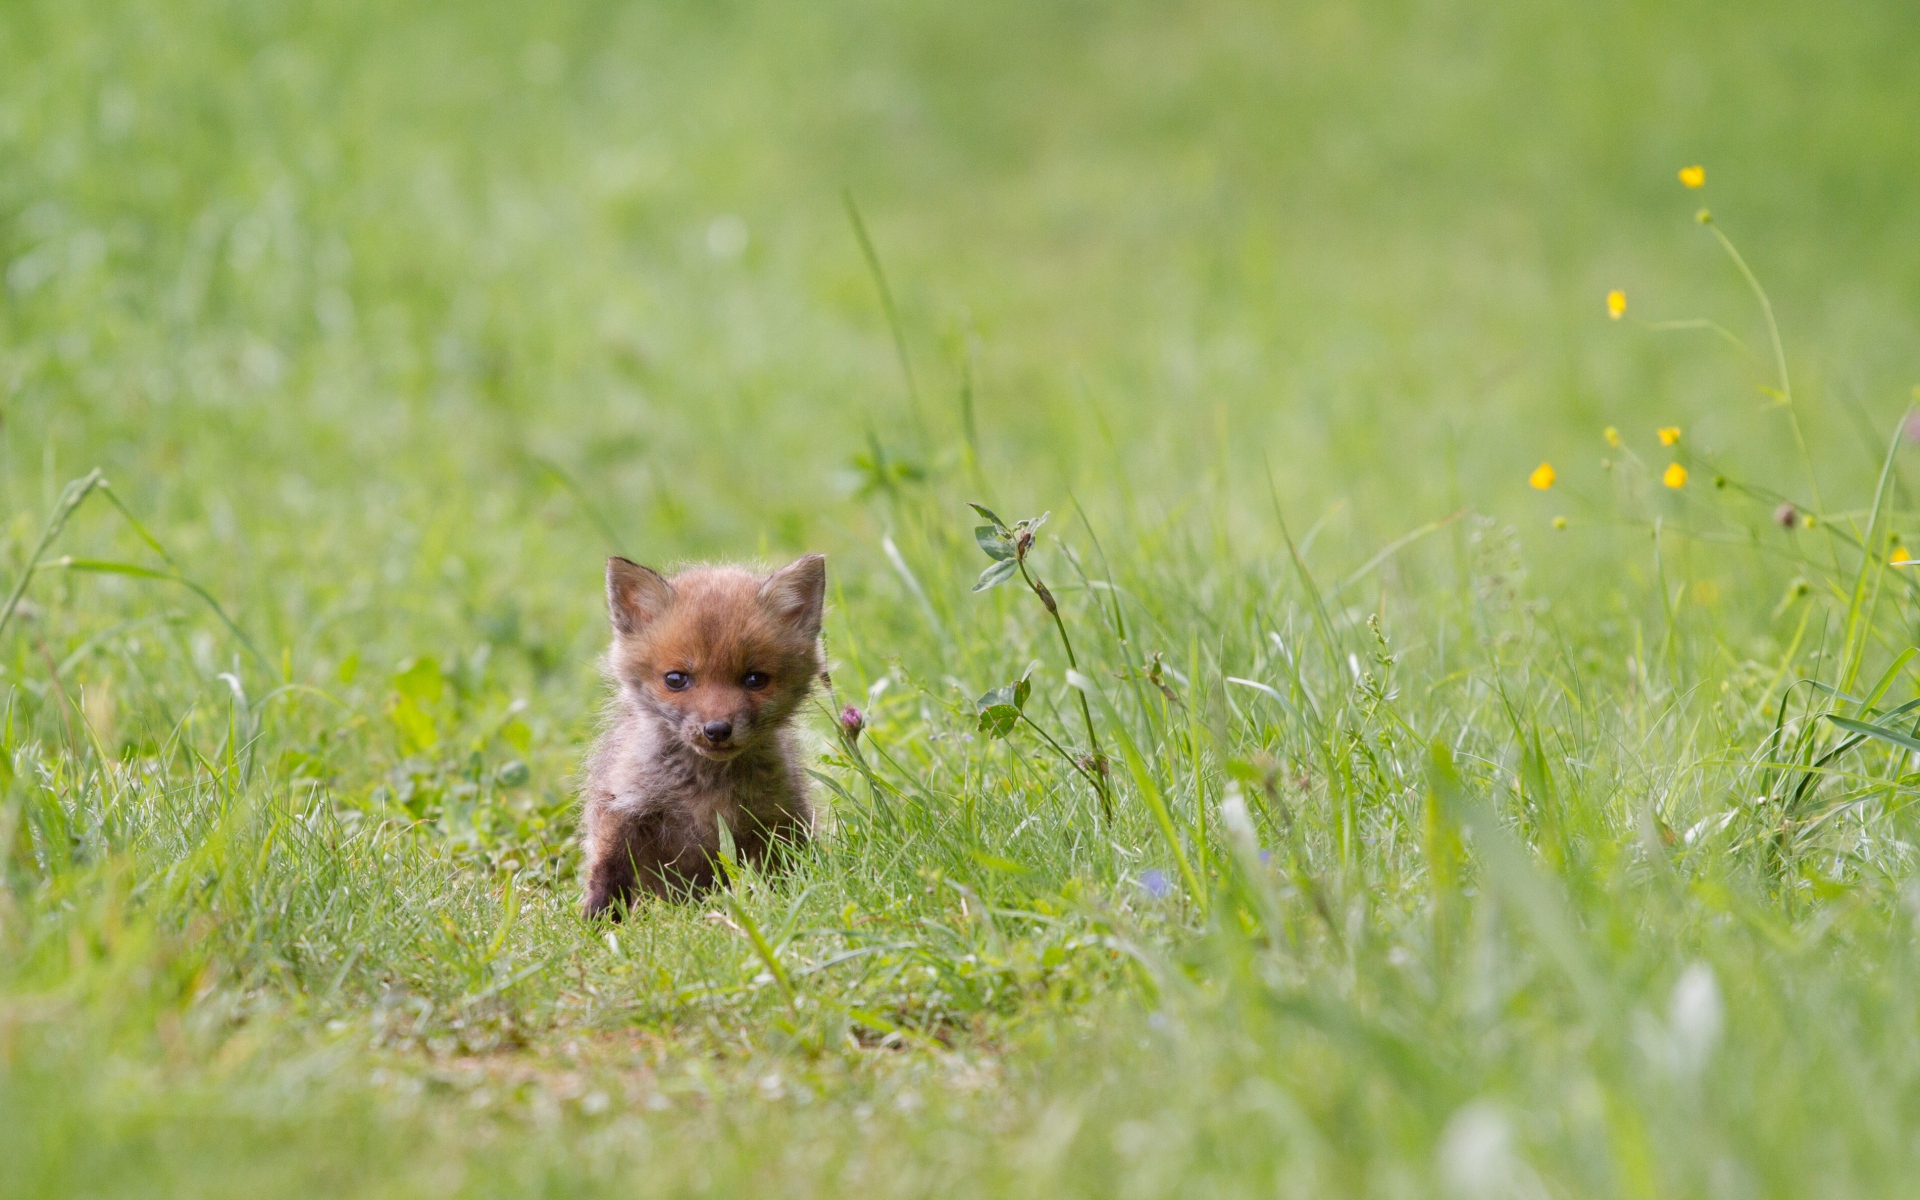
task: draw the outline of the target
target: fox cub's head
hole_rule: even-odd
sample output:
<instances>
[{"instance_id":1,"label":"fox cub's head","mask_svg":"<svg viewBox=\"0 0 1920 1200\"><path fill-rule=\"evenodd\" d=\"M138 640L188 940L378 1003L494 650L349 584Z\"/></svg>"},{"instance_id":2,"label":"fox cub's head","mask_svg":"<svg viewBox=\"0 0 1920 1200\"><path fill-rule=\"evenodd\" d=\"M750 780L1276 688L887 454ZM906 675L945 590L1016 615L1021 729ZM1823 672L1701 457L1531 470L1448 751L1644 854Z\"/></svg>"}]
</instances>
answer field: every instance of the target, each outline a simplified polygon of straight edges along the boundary
<instances>
[{"instance_id":1,"label":"fox cub's head","mask_svg":"<svg viewBox=\"0 0 1920 1200\"><path fill-rule=\"evenodd\" d=\"M614 637L609 664L621 693L701 756L722 762L737 756L784 725L808 694L823 665L819 645L825 589L825 557L813 553L765 576L735 567L696 567L670 578L618 556L608 561L606 584Z\"/></svg>"}]
</instances>

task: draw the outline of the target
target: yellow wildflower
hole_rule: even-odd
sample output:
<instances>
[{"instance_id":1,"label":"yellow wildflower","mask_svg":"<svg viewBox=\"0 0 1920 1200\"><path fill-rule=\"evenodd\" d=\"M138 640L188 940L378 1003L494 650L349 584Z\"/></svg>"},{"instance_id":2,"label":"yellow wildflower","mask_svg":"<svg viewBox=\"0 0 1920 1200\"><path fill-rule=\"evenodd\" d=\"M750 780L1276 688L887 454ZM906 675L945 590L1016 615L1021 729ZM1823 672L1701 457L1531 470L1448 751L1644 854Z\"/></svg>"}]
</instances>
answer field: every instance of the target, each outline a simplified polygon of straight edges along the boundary
<instances>
[{"instance_id":1,"label":"yellow wildflower","mask_svg":"<svg viewBox=\"0 0 1920 1200\"><path fill-rule=\"evenodd\" d=\"M1657 432L1660 441L1663 446L1671 446L1675 444L1681 439L1682 431L1678 426L1660 427Z\"/></svg>"},{"instance_id":2,"label":"yellow wildflower","mask_svg":"<svg viewBox=\"0 0 1920 1200\"><path fill-rule=\"evenodd\" d=\"M1697 189L1703 186L1705 181L1704 167L1697 165L1681 168L1677 175L1683 184L1690 189Z\"/></svg>"},{"instance_id":3,"label":"yellow wildflower","mask_svg":"<svg viewBox=\"0 0 1920 1200\"><path fill-rule=\"evenodd\" d=\"M1618 448L1622 445L1619 433L1616 427L1608 426L1604 431L1604 438L1609 447Z\"/></svg>"},{"instance_id":4,"label":"yellow wildflower","mask_svg":"<svg viewBox=\"0 0 1920 1200\"><path fill-rule=\"evenodd\" d=\"M1568 526L1568 522L1566 517L1562 515L1557 515L1552 520L1552 527L1557 530L1565 530Z\"/></svg>"},{"instance_id":5,"label":"yellow wildflower","mask_svg":"<svg viewBox=\"0 0 1920 1200\"><path fill-rule=\"evenodd\" d=\"M1669 465L1662 477L1662 481L1668 488L1677 489L1684 487L1688 478L1687 468L1677 462Z\"/></svg>"},{"instance_id":6,"label":"yellow wildflower","mask_svg":"<svg viewBox=\"0 0 1920 1200\"><path fill-rule=\"evenodd\" d=\"M1616 321L1626 313L1627 303L1625 293L1617 288L1608 292L1606 298L1606 303L1609 316Z\"/></svg>"},{"instance_id":7,"label":"yellow wildflower","mask_svg":"<svg viewBox=\"0 0 1920 1200\"><path fill-rule=\"evenodd\" d=\"M1556 478L1556 473L1549 463L1543 461L1528 477L1529 485L1538 490L1546 490L1552 487Z\"/></svg>"},{"instance_id":8,"label":"yellow wildflower","mask_svg":"<svg viewBox=\"0 0 1920 1200\"><path fill-rule=\"evenodd\" d=\"M1890 557L1890 565L1903 566L1920 565L1920 560L1913 557L1908 550L1900 546L1896 546Z\"/></svg>"}]
</instances>

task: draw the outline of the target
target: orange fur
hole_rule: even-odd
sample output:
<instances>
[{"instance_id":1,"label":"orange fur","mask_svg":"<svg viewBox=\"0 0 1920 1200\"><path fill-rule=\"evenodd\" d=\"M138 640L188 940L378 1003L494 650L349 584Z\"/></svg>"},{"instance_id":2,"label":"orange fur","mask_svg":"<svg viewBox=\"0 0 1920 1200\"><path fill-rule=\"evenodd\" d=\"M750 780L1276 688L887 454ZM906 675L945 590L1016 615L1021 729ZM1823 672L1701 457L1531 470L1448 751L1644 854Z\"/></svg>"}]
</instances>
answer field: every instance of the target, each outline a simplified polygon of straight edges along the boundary
<instances>
[{"instance_id":1,"label":"orange fur","mask_svg":"<svg viewBox=\"0 0 1920 1200\"><path fill-rule=\"evenodd\" d=\"M758 863L809 838L812 820L808 784L793 743L791 722L823 668L819 639L825 587L825 558L810 554L767 576L727 566L691 568L669 579L625 559L609 559L606 584L614 636L604 667L615 692L605 728L588 759L583 790L584 908L590 917L631 905L642 891L662 896L694 894L714 883L720 821L724 821L742 858Z\"/></svg>"}]
</instances>

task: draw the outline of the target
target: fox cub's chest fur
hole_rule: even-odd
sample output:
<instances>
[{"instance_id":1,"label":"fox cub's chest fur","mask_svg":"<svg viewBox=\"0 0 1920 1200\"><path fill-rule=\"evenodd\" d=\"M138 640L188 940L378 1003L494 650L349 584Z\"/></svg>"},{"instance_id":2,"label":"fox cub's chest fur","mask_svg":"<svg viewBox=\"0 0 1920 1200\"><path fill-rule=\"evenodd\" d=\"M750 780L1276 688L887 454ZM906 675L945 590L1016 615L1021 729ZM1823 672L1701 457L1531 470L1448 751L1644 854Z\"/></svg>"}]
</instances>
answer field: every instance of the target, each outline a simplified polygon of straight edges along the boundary
<instances>
[{"instance_id":1,"label":"fox cub's chest fur","mask_svg":"<svg viewBox=\"0 0 1920 1200\"><path fill-rule=\"evenodd\" d=\"M790 723L822 668L819 640L825 588L825 558L811 554L767 576L729 567L693 568L670 579L621 558L609 560L606 587L615 636L604 667L615 692L602 733L586 764L583 792L584 908L589 917L631 906L642 892L664 897L688 895L712 886L723 821L741 858L758 863L811 835L812 805Z\"/></svg>"}]
</instances>

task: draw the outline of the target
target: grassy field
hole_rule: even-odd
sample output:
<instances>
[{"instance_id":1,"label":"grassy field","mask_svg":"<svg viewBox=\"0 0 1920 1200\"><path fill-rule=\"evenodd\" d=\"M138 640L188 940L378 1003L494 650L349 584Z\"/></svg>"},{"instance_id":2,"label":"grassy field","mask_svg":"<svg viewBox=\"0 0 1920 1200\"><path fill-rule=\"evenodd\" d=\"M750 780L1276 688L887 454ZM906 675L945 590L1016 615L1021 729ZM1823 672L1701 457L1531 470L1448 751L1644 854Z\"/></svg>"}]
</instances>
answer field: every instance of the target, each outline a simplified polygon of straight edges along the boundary
<instances>
[{"instance_id":1,"label":"grassy field","mask_svg":"<svg viewBox=\"0 0 1920 1200\"><path fill-rule=\"evenodd\" d=\"M0 23L0 795L0 1180L9 1196L473 1195L1790 1197L1907 1195L1920 1164L1920 735L1916 473L1905 417L1920 382L1919 10L1891 0L1841 4L1059 3L63 3L17 0ZM578 918L572 778L599 707L603 558L772 560L827 552L834 695L807 717L826 816L796 870L609 927ZM1059 626L1020 579L983 592L973 500L1012 522L1050 512L1025 565L1059 598ZM849 743L830 714L850 702L868 727Z\"/></svg>"}]
</instances>

